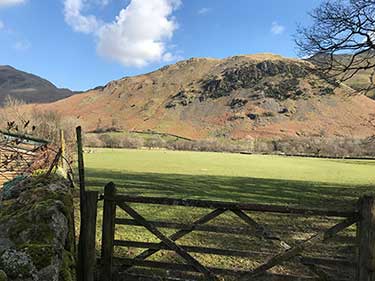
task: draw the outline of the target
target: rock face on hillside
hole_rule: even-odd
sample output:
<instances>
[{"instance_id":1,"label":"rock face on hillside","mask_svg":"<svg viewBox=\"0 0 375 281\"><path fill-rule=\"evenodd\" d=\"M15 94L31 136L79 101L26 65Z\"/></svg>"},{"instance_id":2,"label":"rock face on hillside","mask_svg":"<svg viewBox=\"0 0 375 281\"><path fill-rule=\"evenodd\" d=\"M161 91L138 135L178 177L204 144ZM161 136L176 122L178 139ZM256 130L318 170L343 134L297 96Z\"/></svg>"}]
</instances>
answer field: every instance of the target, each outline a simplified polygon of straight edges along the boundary
<instances>
[{"instance_id":1,"label":"rock face on hillside","mask_svg":"<svg viewBox=\"0 0 375 281\"><path fill-rule=\"evenodd\" d=\"M0 280L15 281L25 280L30 281L73 281L75 272L73 225L73 206L71 190L65 180L54 176L39 175L24 179L19 179L5 186L0 195Z\"/></svg>"},{"instance_id":2,"label":"rock face on hillside","mask_svg":"<svg viewBox=\"0 0 375 281\"><path fill-rule=\"evenodd\" d=\"M210 98L219 98L223 96L229 95L234 91L242 89L253 89L256 91L266 90L270 97L274 97L271 90L270 92L271 83L269 83L270 79L279 75L293 77L278 84L279 88L282 88L285 98L288 98L287 93L297 89L298 83L297 79L306 77L308 73L305 66L300 64L294 63L287 64L279 61L275 62L271 61L264 61L264 62L244 64L238 67L227 69L223 72L221 76L208 79L203 82L203 93ZM280 98L277 94L274 98Z\"/></svg>"},{"instance_id":3,"label":"rock face on hillside","mask_svg":"<svg viewBox=\"0 0 375 281\"><path fill-rule=\"evenodd\" d=\"M185 106L191 103L196 99L202 102L208 99L217 99L230 96L235 92L243 91L242 106L251 100L258 100L266 98L271 98L280 101L291 99L300 99L309 95L323 95L333 93L334 85L327 84L325 88L321 87L317 88L313 87L303 88L302 82L308 78L310 70L307 64L293 62L287 63L280 61L265 61L257 63L248 63L232 68L226 69L219 75L207 78L200 82L199 90L186 91L182 91L170 98L170 102L167 104L167 108L175 107L179 104ZM233 102L239 98L231 100L231 106L233 110Z\"/></svg>"},{"instance_id":4,"label":"rock face on hillside","mask_svg":"<svg viewBox=\"0 0 375 281\"><path fill-rule=\"evenodd\" d=\"M0 106L3 104L7 96L10 96L28 103L43 103L56 101L73 95L74 93L67 89L59 89L54 85L48 81L39 77L16 69L10 66L0 66Z\"/></svg>"},{"instance_id":5,"label":"rock face on hillside","mask_svg":"<svg viewBox=\"0 0 375 281\"><path fill-rule=\"evenodd\" d=\"M56 110L67 116L75 117L89 130L94 130L100 123L100 127L111 127L115 124L123 129L140 131L149 130L173 134L194 139L221 138L240 139L302 137L314 136L319 137L365 137L373 135L373 122L375 125L375 102L367 97L358 95L349 87L335 84L322 79L314 74L314 65L306 61L286 58L268 54L229 57L224 60L196 58L182 61L145 75L130 77L111 82L104 87L45 106L43 108Z\"/></svg>"}]
</instances>

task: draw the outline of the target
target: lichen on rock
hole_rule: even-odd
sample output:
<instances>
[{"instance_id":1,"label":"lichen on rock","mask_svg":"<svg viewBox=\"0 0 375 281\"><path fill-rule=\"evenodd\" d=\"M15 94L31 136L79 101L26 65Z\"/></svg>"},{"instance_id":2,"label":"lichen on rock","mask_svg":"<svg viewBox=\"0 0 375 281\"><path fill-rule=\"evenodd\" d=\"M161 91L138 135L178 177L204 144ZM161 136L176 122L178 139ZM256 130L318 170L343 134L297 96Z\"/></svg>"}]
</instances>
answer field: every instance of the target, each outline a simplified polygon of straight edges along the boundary
<instances>
[{"instance_id":1,"label":"lichen on rock","mask_svg":"<svg viewBox=\"0 0 375 281\"><path fill-rule=\"evenodd\" d=\"M7 281L8 279L8 278L6 274L3 270L0 270L0 281Z\"/></svg>"},{"instance_id":2,"label":"lichen on rock","mask_svg":"<svg viewBox=\"0 0 375 281\"><path fill-rule=\"evenodd\" d=\"M38 280L36 273L36 269L31 258L27 253L13 249L9 249L4 251L0 257L0 268L6 273L9 278L18 279L18 280L22 279L31 278L31 280Z\"/></svg>"},{"instance_id":3,"label":"lichen on rock","mask_svg":"<svg viewBox=\"0 0 375 281\"><path fill-rule=\"evenodd\" d=\"M74 280L74 247L73 224L73 204L72 191L68 182L56 175L47 176L43 172L8 185L6 191L0 191L0 267L8 281L18 281L22 280L35 281L49 280L64 281Z\"/></svg>"}]
</instances>

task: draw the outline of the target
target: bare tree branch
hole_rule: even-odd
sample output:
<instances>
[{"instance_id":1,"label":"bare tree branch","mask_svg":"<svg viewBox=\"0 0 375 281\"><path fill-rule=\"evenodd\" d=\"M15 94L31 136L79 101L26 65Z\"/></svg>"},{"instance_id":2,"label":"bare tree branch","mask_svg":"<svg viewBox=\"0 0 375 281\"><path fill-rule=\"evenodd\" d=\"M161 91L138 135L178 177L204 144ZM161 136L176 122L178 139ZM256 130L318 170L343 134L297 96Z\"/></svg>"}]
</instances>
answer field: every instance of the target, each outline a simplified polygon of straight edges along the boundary
<instances>
[{"instance_id":1,"label":"bare tree branch","mask_svg":"<svg viewBox=\"0 0 375 281\"><path fill-rule=\"evenodd\" d=\"M319 70L327 77L342 82L352 79L359 73L368 73L368 87L364 87L359 90L368 91L375 88L373 80L375 65L375 0L327 0L309 14L313 20L311 27L299 27L297 31L296 42L300 56L307 58L317 66Z\"/></svg>"}]
</instances>

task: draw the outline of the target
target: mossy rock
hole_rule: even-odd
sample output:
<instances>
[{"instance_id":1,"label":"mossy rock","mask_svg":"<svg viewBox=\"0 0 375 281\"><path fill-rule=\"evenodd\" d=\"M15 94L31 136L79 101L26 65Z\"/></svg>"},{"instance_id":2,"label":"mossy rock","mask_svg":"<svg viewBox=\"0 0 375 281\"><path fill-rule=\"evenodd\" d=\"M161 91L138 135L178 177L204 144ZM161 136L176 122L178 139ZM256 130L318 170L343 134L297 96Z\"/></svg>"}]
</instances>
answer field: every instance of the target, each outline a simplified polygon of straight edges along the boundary
<instances>
[{"instance_id":1,"label":"mossy rock","mask_svg":"<svg viewBox=\"0 0 375 281\"><path fill-rule=\"evenodd\" d=\"M2 270L0 270L0 281L7 281L8 279L7 274Z\"/></svg>"},{"instance_id":2,"label":"mossy rock","mask_svg":"<svg viewBox=\"0 0 375 281\"><path fill-rule=\"evenodd\" d=\"M55 175L47 176L41 172L20 182L13 186L15 196L1 202L0 215L0 224L8 235L7 239L12 242L12 246L0 253L0 267L7 275L5 280L36 280L40 278L44 280L56 280L71 281L75 279L75 261L73 253L74 249L73 224L73 200L69 184L62 178Z\"/></svg>"},{"instance_id":3,"label":"mossy rock","mask_svg":"<svg viewBox=\"0 0 375 281\"><path fill-rule=\"evenodd\" d=\"M59 273L59 280L64 281L71 281L75 280L75 259L73 255L69 252L64 250L63 253L62 264L61 269Z\"/></svg>"},{"instance_id":4,"label":"mossy rock","mask_svg":"<svg viewBox=\"0 0 375 281\"><path fill-rule=\"evenodd\" d=\"M20 278L18 277L27 278L31 277L36 274L36 269L34 265L30 256L26 253L22 251L18 251L13 249L9 249L4 252L0 258L0 265L6 274L11 278Z\"/></svg>"},{"instance_id":5,"label":"mossy rock","mask_svg":"<svg viewBox=\"0 0 375 281\"><path fill-rule=\"evenodd\" d=\"M52 246L48 244L26 244L21 247L22 250L30 256L37 270L40 270L52 264L53 259L56 253L55 252Z\"/></svg>"}]
</instances>

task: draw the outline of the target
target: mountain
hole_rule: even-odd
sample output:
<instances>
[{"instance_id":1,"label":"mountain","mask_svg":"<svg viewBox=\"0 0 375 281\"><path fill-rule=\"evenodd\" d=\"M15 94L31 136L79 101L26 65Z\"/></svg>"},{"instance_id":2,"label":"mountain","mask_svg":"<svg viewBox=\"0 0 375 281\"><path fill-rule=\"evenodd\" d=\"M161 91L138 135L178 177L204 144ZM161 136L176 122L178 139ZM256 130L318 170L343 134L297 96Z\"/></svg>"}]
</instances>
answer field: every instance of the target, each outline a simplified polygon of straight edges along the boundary
<instances>
[{"instance_id":1,"label":"mountain","mask_svg":"<svg viewBox=\"0 0 375 281\"><path fill-rule=\"evenodd\" d=\"M361 70L357 72L353 76L349 77L351 73L350 72L346 73L349 79L345 79L343 83L347 85L357 91L361 91L370 98L375 99L375 91L373 83L370 79L372 75L373 69L368 69L366 70ZM365 66L368 62L372 65L375 64L375 51L368 51L358 56L353 66L355 65L358 66L358 61L360 60L363 62L359 65ZM324 68L328 68L332 62L329 55L323 55L319 54L307 59L310 62L318 65L322 63ZM343 65L349 65L351 60L352 60L352 56L347 54L334 55L335 61L339 62ZM337 77L337 71L335 72L332 71L331 75L336 78L341 78L339 74ZM341 69L340 65L337 69Z\"/></svg>"},{"instance_id":2,"label":"mountain","mask_svg":"<svg viewBox=\"0 0 375 281\"><path fill-rule=\"evenodd\" d=\"M18 70L10 66L0 66L0 105L4 104L6 97L10 96L28 103L46 103L56 101L73 95L75 93L67 89L60 89L48 81L37 76Z\"/></svg>"},{"instance_id":3,"label":"mountain","mask_svg":"<svg viewBox=\"0 0 375 281\"><path fill-rule=\"evenodd\" d=\"M154 72L133 77L126 77L85 93L52 103L44 105L43 108L60 112L66 116L77 118L87 131L97 128L118 126L124 129L141 131L150 130L177 135L194 139L213 138L225 138L238 139L318 136L325 137L366 137L374 134L375 118L375 101L365 96L357 94L353 89L345 85L337 85L329 83L313 74L314 65L306 61L269 54L235 56L223 59L194 58L164 67Z\"/></svg>"}]
</instances>

